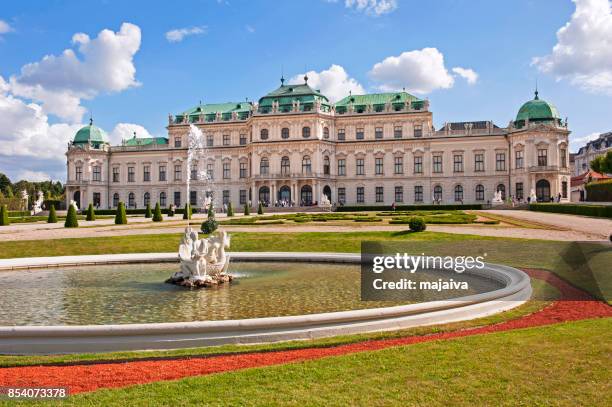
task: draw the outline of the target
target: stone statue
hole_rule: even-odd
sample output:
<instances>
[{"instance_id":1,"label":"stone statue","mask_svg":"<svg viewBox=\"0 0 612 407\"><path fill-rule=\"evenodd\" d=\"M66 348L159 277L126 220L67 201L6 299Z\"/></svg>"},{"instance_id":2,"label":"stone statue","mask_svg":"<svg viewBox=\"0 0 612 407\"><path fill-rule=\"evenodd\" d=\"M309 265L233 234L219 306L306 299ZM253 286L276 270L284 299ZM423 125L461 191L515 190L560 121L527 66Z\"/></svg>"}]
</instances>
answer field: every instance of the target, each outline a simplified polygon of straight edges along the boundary
<instances>
[{"instance_id":1,"label":"stone statue","mask_svg":"<svg viewBox=\"0 0 612 407\"><path fill-rule=\"evenodd\" d=\"M42 206L44 201L44 197L42 191L38 191L37 195L37 199L34 204L32 212L32 215L35 215L41 212L42 212Z\"/></svg>"},{"instance_id":2,"label":"stone statue","mask_svg":"<svg viewBox=\"0 0 612 407\"><path fill-rule=\"evenodd\" d=\"M537 197L534 189L531 189L530 192L530 202L532 203L536 203L537 201Z\"/></svg>"},{"instance_id":3,"label":"stone statue","mask_svg":"<svg viewBox=\"0 0 612 407\"><path fill-rule=\"evenodd\" d=\"M78 213L79 209L79 208L76 202L77 201L71 200L70 202L70 206L74 206L75 209Z\"/></svg>"},{"instance_id":4,"label":"stone statue","mask_svg":"<svg viewBox=\"0 0 612 407\"><path fill-rule=\"evenodd\" d=\"M26 190L25 189L21 191L21 194L24 207L24 210L28 210L28 202L29 196Z\"/></svg>"},{"instance_id":5,"label":"stone statue","mask_svg":"<svg viewBox=\"0 0 612 407\"><path fill-rule=\"evenodd\" d=\"M494 197L491 203L494 205L504 204L503 203L501 190L497 190L494 195Z\"/></svg>"}]
</instances>

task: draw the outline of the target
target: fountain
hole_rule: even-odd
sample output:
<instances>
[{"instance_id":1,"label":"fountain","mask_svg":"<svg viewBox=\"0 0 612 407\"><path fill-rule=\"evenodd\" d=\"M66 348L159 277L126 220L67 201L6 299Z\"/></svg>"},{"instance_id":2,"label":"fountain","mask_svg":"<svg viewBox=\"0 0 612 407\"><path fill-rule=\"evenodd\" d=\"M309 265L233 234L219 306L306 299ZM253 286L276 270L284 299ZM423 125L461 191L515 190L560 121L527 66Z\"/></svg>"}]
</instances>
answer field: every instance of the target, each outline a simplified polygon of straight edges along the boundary
<instances>
[{"instance_id":1,"label":"fountain","mask_svg":"<svg viewBox=\"0 0 612 407\"><path fill-rule=\"evenodd\" d=\"M494 195L494 197L491 202L493 206L503 204L502 194L500 190L497 190Z\"/></svg>"}]
</instances>

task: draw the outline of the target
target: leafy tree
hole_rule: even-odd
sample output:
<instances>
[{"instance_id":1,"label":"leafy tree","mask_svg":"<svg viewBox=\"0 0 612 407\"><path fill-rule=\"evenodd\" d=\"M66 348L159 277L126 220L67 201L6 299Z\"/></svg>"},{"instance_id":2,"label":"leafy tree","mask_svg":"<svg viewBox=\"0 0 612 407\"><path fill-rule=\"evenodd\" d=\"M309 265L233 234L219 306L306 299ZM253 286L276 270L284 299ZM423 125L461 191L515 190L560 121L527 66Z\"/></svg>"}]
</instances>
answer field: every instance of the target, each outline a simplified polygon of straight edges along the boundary
<instances>
[{"instance_id":1,"label":"leafy tree","mask_svg":"<svg viewBox=\"0 0 612 407\"><path fill-rule=\"evenodd\" d=\"M244 215L248 216L249 214L250 216L250 201L246 201L248 202L244 205Z\"/></svg>"},{"instance_id":2,"label":"leafy tree","mask_svg":"<svg viewBox=\"0 0 612 407\"><path fill-rule=\"evenodd\" d=\"M145 211L145 218L152 218L152 212L151 208L150 203L147 203Z\"/></svg>"},{"instance_id":3,"label":"leafy tree","mask_svg":"<svg viewBox=\"0 0 612 407\"><path fill-rule=\"evenodd\" d=\"M8 185L6 188L6 194L7 198L14 198L14 194L13 189L11 185Z\"/></svg>"},{"instance_id":4,"label":"leafy tree","mask_svg":"<svg viewBox=\"0 0 612 407\"><path fill-rule=\"evenodd\" d=\"M261 202L259 202L258 209L257 213L259 214L257 215L262 215L264 214L263 203Z\"/></svg>"},{"instance_id":5,"label":"leafy tree","mask_svg":"<svg viewBox=\"0 0 612 407\"><path fill-rule=\"evenodd\" d=\"M421 232L426 230L426 224L423 218L423 217L418 216L414 216L409 219L409 227L412 232Z\"/></svg>"},{"instance_id":6,"label":"leafy tree","mask_svg":"<svg viewBox=\"0 0 612 407\"><path fill-rule=\"evenodd\" d=\"M58 221L56 213L55 206L52 202L50 205L49 213L47 221L47 223L57 223Z\"/></svg>"},{"instance_id":7,"label":"leafy tree","mask_svg":"<svg viewBox=\"0 0 612 407\"><path fill-rule=\"evenodd\" d=\"M595 171L604 174L612 173L612 149L605 154L606 155L599 156L594 159L590 163L590 167Z\"/></svg>"},{"instance_id":8,"label":"leafy tree","mask_svg":"<svg viewBox=\"0 0 612 407\"><path fill-rule=\"evenodd\" d=\"M123 202L119 202L118 205L116 212L115 220L115 224L127 224L126 208Z\"/></svg>"},{"instance_id":9,"label":"leafy tree","mask_svg":"<svg viewBox=\"0 0 612 407\"><path fill-rule=\"evenodd\" d=\"M6 205L1 205L0 208L0 226L6 226L10 224L10 222L8 216L8 210Z\"/></svg>"},{"instance_id":10,"label":"leafy tree","mask_svg":"<svg viewBox=\"0 0 612 407\"><path fill-rule=\"evenodd\" d=\"M8 195L8 191L12 184L11 183L10 179L4 173L0 173L0 192L5 193L3 194Z\"/></svg>"},{"instance_id":11,"label":"leafy tree","mask_svg":"<svg viewBox=\"0 0 612 407\"><path fill-rule=\"evenodd\" d=\"M86 215L86 221L95 221L96 217L95 218L95 213L94 208L92 203L89 203Z\"/></svg>"},{"instance_id":12,"label":"leafy tree","mask_svg":"<svg viewBox=\"0 0 612 407\"><path fill-rule=\"evenodd\" d=\"M163 219L161 209L159 203L160 202L157 202L155 207L153 216L152 220L155 222L161 222Z\"/></svg>"},{"instance_id":13,"label":"leafy tree","mask_svg":"<svg viewBox=\"0 0 612 407\"><path fill-rule=\"evenodd\" d=\"M184 208L183 215L183 219L185 220L189 220L192 218L192 214L191 205L188 203L186 203Z\"/></svg>"},{"instance_id":14,"label":"leafy tree","mask_svg":"<svg viewBox=\"0 0 612 407\"><path fill-rule=\"evenodd\" d=\"M76 209L74 205L69 205L69 207L64 226L67 228L74 228L78 227L78 223Z\"/></svg>"},{"instance_id":15,"label":"leafy tree","mask_svg":"<svg viewBox=\"0 0 612 407\"><path fill-rule=\"evenodd\" d=\"M229 217L233 217L234 215L234 211L233 207L232 202L229 202L227 208L227 216Z\"/></svg>"}]
</instances>

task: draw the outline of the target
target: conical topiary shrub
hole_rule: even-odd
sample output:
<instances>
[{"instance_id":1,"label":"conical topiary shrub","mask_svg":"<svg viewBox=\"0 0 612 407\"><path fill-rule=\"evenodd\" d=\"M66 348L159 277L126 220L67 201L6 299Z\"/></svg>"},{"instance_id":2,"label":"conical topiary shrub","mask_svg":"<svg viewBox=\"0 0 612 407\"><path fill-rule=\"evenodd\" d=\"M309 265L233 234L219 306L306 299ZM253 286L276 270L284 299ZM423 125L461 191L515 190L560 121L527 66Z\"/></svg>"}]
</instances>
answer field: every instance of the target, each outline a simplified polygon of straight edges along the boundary
<instances>
[{"instance_id":1,"label":"conical topiary shrub","mask_svg":"<svg viewBox=\"0 0 612 407\"><path fill-rule=\"evenodd\" d=\"M154 210L153 219L151 219L155 222L161 222L163 219L161 209L159 203L156 203L156 205Z\"/></svg>"},{"instance_id":2,"label":"conical topiary shrub","mask_svg":"<svg viewBox=\"0 0 612 407\"><path fill-rule=\"evenodd\" d=\"M215 214L214 209L212 202L211 202L208 209L207 218L202 224L201 227L202 232L206 234L210 234L214 232L218 227L218 224L215 218Z\"/></svg>"},{"instance_id":3,"label":"conical topiary shrub","mask_svg":"<svg viewBox=\"0 0 612 407\"><path fill-rule=\"evenodd\" d=\"M123 202L119 202L116 212L115 220L115 224L127 224L127 219L125 206Z\"/></svg>"},{"instance_id":4,"label":"conical topiary shrub","mask_svg":"<svg viewBox=\"0 0 612 407\"><path fill-rule=\"evenodd\" d=\"M192 216L191 204L186 203L184 208L183 215L183 219L186 220L190 220Z\"/></svg>"},{"instance_id":5,"label":"conical topiary shrub","mask_svg":"<svg viewBox=\"0 0 612 407\"><path fill-rule=\"evenodd\" d=\"M0 208L0 226L5 226L10 224L10 222L8 216L8 210L6 205L1 205Z\"/></svg>"},{"instance_id":6,"label":"conical topiary shrub","mask_svg":"<svg viewBox=\"0 0 612 407\"><path fill-rule=\"evenodd\" d=\"M95 219L95 212L92 203L90 203L87 210L86 217L86 221L94 221Z\"/></svg>"},{"instance_id":7,"label":"conical topiary shrub","mask_svg":"<svg viewBox=\"0 0 612 407\"><path fill-rule=\"evenodd\" d=\"M57 223L58 221L56 213L55 206L53 203L51 203L48 217L47 222L50 223Z\"/></svg>"},{"instance_id":8,"label":"conical topiary shrub","mask_svg":"<svg viewBox=\"0 0 612 407\"><path fill-rule=\"evenodd\" d=\"M233 217L234 215L234 211L233 206L231 202L229 202L227 208L227 216L229 217Z\"/></svg>"},{"instance_id":9,"label":"conical topiary shrub","mask_svg":"<svg viewBox=\"0 0 612 407\"><path fill-rule=\"evenodd\" d=\"M250 215L250 201L248 201L244 206L244 210L243 214L247 216Z\"/></svg>"},{"instance_id":10,"label":"conical topiary shrub","mask_svg":"<svg viewBox=\"0 0 612 407\"><path fill-rule=\"evenodd\" d=\"M152 212L151 208L150 203L147 203L145 211L145 218L152 218Z\"/></svg>"},{"instance_id":11,"label":"conical topiary shrub","mask_svg":"<svg viewBox=\"0 0 612 407\"><path fill-rule=\"evenodd\" d=\"M69 205L64 227L69 228L74 228L78 227L78 223L76 209L74 205Z\"/></svg>"},{"instance_id":12,"label":"conical topiary shrub","mask_svg":"<svg viewBox=\"0 0 612 407\"><path fill-rule=\"evenodd\" d=\"M174 205L170 204L168 208L168 215L169 217L173 217L175 213Z\"/></svg>"},{"instance_id":13,"label":"conical topiary shrub","mask_svg":"<svg viewBox=\"0 0 612 407\"><path fill-rule=\"evenodd\" d=\"M259 214L257 215L262 215L264 214L263 203L261 202L259 202L258 209L257 213Z\"/></svg>"}]
</instances>

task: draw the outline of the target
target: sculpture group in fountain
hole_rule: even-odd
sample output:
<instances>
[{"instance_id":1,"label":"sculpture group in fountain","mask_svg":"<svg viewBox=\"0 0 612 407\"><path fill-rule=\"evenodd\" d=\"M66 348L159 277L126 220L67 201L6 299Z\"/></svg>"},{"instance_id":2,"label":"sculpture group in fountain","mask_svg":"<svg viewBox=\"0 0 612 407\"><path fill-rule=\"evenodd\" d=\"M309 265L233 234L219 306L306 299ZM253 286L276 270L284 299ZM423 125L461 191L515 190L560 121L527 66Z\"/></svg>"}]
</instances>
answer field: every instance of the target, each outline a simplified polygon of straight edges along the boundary
<instances>
[{"instance_id":1,"label":"sculpture group in fountain","mask_svg":"<svg viewBox=\"0 0 612 407\"><path fill-rule=\"evenodd\" d=\"M499 190L495 192L493 200L490 202L494 205L504 204L503 203L502 194L500 190Z\"/></svg>"},{"instance_id":2,"label":"sculpture group in fountain","mask_svg":"<svg viewBox=\"0 0 612 407\"><path fill-rule=\"evenodd\" d=\"M35 215L41 212L42 212L42 206L44 201L44 197L42 191L38 191L37 198L37 199L34 203L32 212L30 214Z\"/></svg>"},{"instance_id":3,"label":"sculpture group in fountain","mask_svg":"<svg viewBox=\"0 0 612 407\"><path fill-rule=\"evenodd\" d=\"M229 265L229 255L224 251L230 247L230 236L223 230L219 231L217 236L202 239L198 239L198 233L187 227L180 243L178 255L180 263L180 270L172 275L172 277L165 282L188 287L208 287L232 281L232 276L226 273Z\"/></svg>"}]
</instances>

